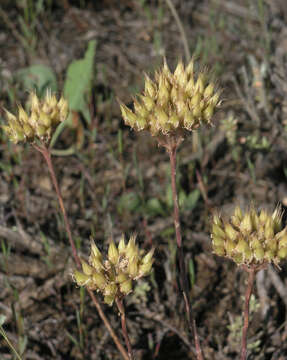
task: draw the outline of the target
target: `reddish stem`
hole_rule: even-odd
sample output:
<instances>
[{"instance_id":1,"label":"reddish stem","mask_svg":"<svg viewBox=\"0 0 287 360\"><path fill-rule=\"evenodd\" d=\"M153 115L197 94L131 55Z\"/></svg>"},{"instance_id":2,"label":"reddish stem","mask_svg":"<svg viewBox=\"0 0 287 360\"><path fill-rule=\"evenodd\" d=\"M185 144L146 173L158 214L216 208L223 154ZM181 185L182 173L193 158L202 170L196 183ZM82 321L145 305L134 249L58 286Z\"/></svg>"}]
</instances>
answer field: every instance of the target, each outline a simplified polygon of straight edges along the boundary
<instances>
[{"instance_id":1,"label":"reddish stem","mask_svg":"<svg viewBox=\"0 0 287 360\"><path fill-rule=\"evenodd\" d=\"M192 318L192 311L188 288L187 278L185 268L184 261L184 257L182 244L181 225L180 226L179 208L178 197L176 185L176 155L177 147L182 140L177 141L176 139L172 138L168 138L164 145L166 148L169 155L171 171L171 181L173 198L174 210L174 216L173 214L176 236L176 240L178 252L179 268L179 276L181 288L185 304L185 308L188 322L190 330L194 337L196 347L197 359L199 360L203 360L203 357L199 341L197 334L196 325L195 321Z\"/></svg>"},{"instance_id":2,"label":"reddish stem","mask_svg":"<svg viewBox=\"0 0 287 360\"><path fill-rule=\"evenodd\" d=\"M134 358L131 343L128 334L126 323L125 309L124 307L123 300L118 297L116 297L116 304L120 313L121 317L121 323L123 335L125 340L128 351L129 360L134 360Z\"/></svg>"},{"instance_id":3,"label":"reddish stem","mask_svg":"<svg viewBox=\"0 0 287 360\"><path fill-rule=\"evenodd\" d=\"M245 267L245 269L248 273L248 284L246 290L245 296L244 317L244 321L242 333L242 337L241 354L240 360L246 360L247 354L247 335L249 324L249 307L250 299L253 289L256 272L256 268L254 267L249 268Z\"/></svg>"},{"instance_id":4,"label":"reddish stem","mask_svg":"<svg viewBox=\"0 0 287 360\"><path fill-rule=\"evenodd\" d=\"M51 150L44 145L40 146L34 144L33 147L42 154L47 164L49 171L57 196L60 207L62 213L64 218L65 228L67 232L74 259L76 264L78 268L81 268L81 262L79 257L77 253L76 247L72 237L71 230L66 211L64 206L63 199L61 193L55 173L53 165L51 158ZM105 315L99 303L94 294L91 290L88 290L89 293L95 306L96 307L100 317L104 323L122 356L126 360L130 360L129 356L124 348L121 344L116 334L112 328L109 321Z\"/></svg>"}]
</instances>

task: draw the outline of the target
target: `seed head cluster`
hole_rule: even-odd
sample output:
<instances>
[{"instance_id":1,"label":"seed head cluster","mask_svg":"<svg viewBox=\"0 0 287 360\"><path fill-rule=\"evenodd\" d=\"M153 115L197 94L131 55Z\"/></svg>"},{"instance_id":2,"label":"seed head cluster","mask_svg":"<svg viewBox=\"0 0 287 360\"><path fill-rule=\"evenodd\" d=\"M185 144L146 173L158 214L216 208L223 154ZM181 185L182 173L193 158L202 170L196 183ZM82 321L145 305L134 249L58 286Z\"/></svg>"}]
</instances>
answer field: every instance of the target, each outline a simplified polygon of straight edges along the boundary
<instances>
[{"instance_id":1,"label":"seed head cluster","mask_svg":"<svg viewBox=\"0 0 287 360\"><path fill-rule=\"evenodd\" d=\"M262 210L258 214L253 207L244 213L236 206L234 213L227 221L223 221L220 216L214 214L212 225L212 229L211 233L213 250L215 254L229 258L238 264L255 265L261 265L265 263L272 263L277 264L282 260L287 258L287 227L282 228L282 212L278 206L271 215L266 210Z\"/></svg>"},{"instance_id":2,"label":"seed head cluster","mask_svg":"<svg viewBox=\"0 0 287 360\"><path fill-rule=\"evenodd\" d=\"M3 129L6 133L12 142L16 143L21 142L27 142L32 143L37 139L47 142L49 141L53 132L60 122L64 121L67 117L68 113L68 103L62 96L58 102L55 95L52 95L50 91L48 91L44 99L40 101L35 93L31 93L30 98L31 109L29 115L20 104L18 107L18 115L16 116L5 109L6 115L7 125L3 125Z\"/></svg>"},{"instance_id":3,"label":"seed head cluster","mask_svg":"<svg viewBox=\"0 0 287 360\"><path fill-rule=\"evenodd\" d=\"M123 297L132 292L133 286L132 281L140 278L149 274L151 270L153 262L153 257L154 249L150 250L147 254L143 255L141 251L136 244L136 236L131 236L127 245L126 246L124 237L123 235L117 248L112 240L108 249L108 255L106 260L103 258L101 253L93 241L91 243L91 253L89 259L89 263L82 261L82 272L75 270L73 275L74 279L79 286L85 286L91 290L95 290L102 293L104 296L104 302L109 305L112 305L116 297Z\"/></svg>"},{"instance_id":4,"label":"seed head cluster","mask_svg":"<svg viewBox=\"0 0 287 360\"><path fill-rule=\"evenodd\" d=\"M145 88L143 94L138 96L134 101L134 111L130 110L127 106L121 103L121 111L125 123L137 131L144 130L150 131L153 136L162 135L175 135L182 132L184 129L190 131L197 129L202 124L210 124L215 110L220 104L220 91L216 90L215 84L209 80L210 76L207 72L201 70L195 78L194 69L194 61L192 60L185 68L183 63L179 62L173 74L165 61L161 70L155 73L155 78L153 82L147 75L145 78Z\"/></svg>"}]
</instances>

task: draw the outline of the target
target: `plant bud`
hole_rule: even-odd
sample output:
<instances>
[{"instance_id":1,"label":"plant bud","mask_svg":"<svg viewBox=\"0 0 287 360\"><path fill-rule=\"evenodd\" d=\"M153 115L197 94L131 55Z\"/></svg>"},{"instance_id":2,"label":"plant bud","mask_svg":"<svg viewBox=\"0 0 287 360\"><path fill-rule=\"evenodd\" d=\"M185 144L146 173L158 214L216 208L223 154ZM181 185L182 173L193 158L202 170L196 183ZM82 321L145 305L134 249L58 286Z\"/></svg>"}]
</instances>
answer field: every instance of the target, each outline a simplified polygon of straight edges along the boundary
<instances>
[{"instance_id":1,"label":"plant bud","mask_svg":"<svg viewBox=\"0 0 287 360\"><path fill-rule=\"evenodd\" d=\"M253 253L249 247L248 250L247 248L243 255L244 261L248 262L249 263L250 263L253 257Z\"/></svg>"},{"instance_id":2,"label":"plant bud","mask_svg":"<svg viewBox=\"0 0 287 360\"><path fill-rule=\"evenodd\" d=\"M274 230L272 226L273 224L272 225L272 221L269 217L266 222L265 229L265 235L266 239L270 239L274 237Z\"/></svg>"},{"instance_id":3,"label":"plant bud","mask_svg":"<svg viewBox=\"0 0 287 360\"><path fill-rule=\"evenodd\" d=\"M150 98L154 98L156 94L155 86L154 85L150 78L146 75L145 78L145 94L149 96Z\"/></svg>"},{"instance_id":4,"label":"plant bud","mask_svg":"<svg viewBox=\"0 0 287 360\"><path fill-rule=\"evenodd\" d=\"M100 273L93 273L92 278L93 283L95 284L98 289L103 290L105 287L107 283L107 281L104 275Z\"/></svg>"},{"instance_id":5,"label":"plant bud","mask_svg":"<svg viewBox=\"0 0 287 360\"><path fill-rule=\"evenodd\" d=\"M109 246L108 253L108 258L111 263L115 265L118 261L119 255L118 250L115 245L113 241L112 240Z\"/></svg>"},{"instance_id":6,"label":"plant bud","mask_svg":"<svg viewBox=\"0 0 287 360\"><path fill-rule=\"evenodd\" d=\"M281 247L278 252L278 257L281 259L286 259L287 257L287 247Z\"/></svg>"},{"instance_id":7,"label":"plant bud","mask_svg":"<svg viewBox=\"0 0 287 360\"><path fill-rule=\"evenodd\" d=\"M207 98L211 97L214 91L214 85L215 84L211 83L205 88L204 93L204 97Z\"/></svg>"},{"instance_id":8,"label":"plant bud","mask_svg":"<svg viewBox=\"0 0 287 360\"><path fill-rule=\"evenodd\" d=\"M31 110L33 112L39 112L39 107L40 103L38 98L35 92L32 92L30 96Z\"/></svg>"},{"instance_id":9,"label":"plant bud","mask_svg":"<svg viewBox=\"0 0 287 360\"><path fill-rule=\"evenodd\" d=\"M225 232L228 237L233 241L237 238L238 232L233 228L231 224L227 223L225 225Z\"/></svg>"},{"instance_id":10,"label":"plant bud","mask_svg":"<svg viewBox=\"0 0 287 360\"><path fill-rule=\"evenodd\" d=\"M193 94L194 90L194 79L192 78L191 77L186 85L185 89L186 93L190 94L188 95L191 96Z\"/></svg>"},{"instance_id":11,"label":"plant bud","mask_svg":"<svg viewBox=\"0 0 287 360\"><path fill-rule=\"evenodd\" d=\"M45 127L48 128L51 126L51 120L50 116L45 113L46 112L41 111L39 117L39 123Z\"/></svg>"},{"instance_id":12,"label":"plant bud","mask_svg":"<svg viewBox=\"0 0 287 360\"><path fill-rule=\"evenodd\" d=\"M168 121L168 116L164 111L162 108L158 107L156 113L156 115L158 122L160 126L164 126Z\"/></svg>"},{"instance_id":13,"label":"plant bud","mask_svg":"<svg viewBox=\"0 0 287 360\"><path fill-rule=\"evenodd\" d=\"M98 258L101 262L102 260L102 255L95 243L93 239L92 238L90 239L91 243L91 254L94 256L92 257Z\"/></svg>"},{"instance_id":14,"label":"plant bud","mask_svg":"<svg viewBox=\"0 0 287 360\"><path fill-rule=\"evenodd\" d=\"M169 123L171 124L173 128L177 128L178 127L180 123L179 118L177 115L174 114L170 116L168 120L168 124Z\"/></svg>"},{"instance_id":15,"label":"plant bud","mask_svg":"<svg viewBox=\"0 0 287 360\"><path fill-rule=\"evenodd\" d=\"M73 278L76 283L80 286L84 286L89 284L91 280L89 276L77 270L75 270L73 274Z\"/></svg>"},{"instance_id":16,"label":"plant bud","mask_svg":"<svg viewBox=\"0 0 287 360\"><path fill-rule=\"evenodd\" d=\"M146 264L150 262L152 261L150 260L152 260L155 249L154 246L142 259L142 264Z\"/></svg>"},{"instance_id":17,"label":"plant bud","mask_svg":"<svg viewBox=\"0 0 287 360\"><path fill-rule=\"evenodd\" d=\"M120 284L120 292L125 295L128 295L132 290L132 280L128 280Z\"/></svg>"},{"instance_id":18,"label":"plant bud","mask_svg":"<svg viewBox=\"0 0 287 360\"><path fill-rule=\"evenodd\" d=\"M276 239L274 238L271 239L267 242L266 247L268 250L272 250L272 251L276 252L278 244Z\"/></svg>"},{"instance_id":19,"label":"plant bud","mask_svg":"<svg viewBox=\"0 0 287 360\"><path fill-rule=\"evenodd\" d=\"M214 246L213 249L215 254L217 254L219 256L225 256L225 248L222 246Z\"/></svg>"},{"instance_id":20,"label":"plant bud","mask_svg":"<svg viewBox=\"0 0 287 360\"><path fill-rule=\"evenodd\" d=\"M199 107L200 101L201 101L201 97L200 93L195 93L197 94L193 95L190 101L190 107L193 109Z\"/></svg>"},{"instance_id":21,"label":"plant bud","mask_svg":"<svg viewBox=\"0 0 287 360\"><path fill-rule=\"evenodd\" d=\"M119 243L118 248L119 254L123 254L124 253L126 248L125 239L124 235L122 235Z\"/></svg>"},{"instance_id":22,"label":"plant bud","mask_svg":"<svg viewBox=\"0 0 287 360\"><path fill-rule=\"evenodd\" d=\"M266 220L267 222L268 216L268 212L267 214L266 210L262 209L264 210L261 210L259 217L260 222L263 224L265 224Z\"/></svg>"},{"instance_id":23,"label":"plant bud","mask_svg":"<svg viewBox=\"0 0 287 360\"><path fill-rule=\"evenodd\" d=\"M29 122L29 119L27 114L21 105L20 107L19 105L18 110L18 117L19 121L22 125Z\"/></svg>"},{"instance_id":24,"label":"plant bud","mask_svg":"<svg viewBox=\"0 0 287 360\"><path fill-rule=\"evenodd\" d=\"M220 237L224 239L225 237L225 233L220 226L215 223L213 223L212 228L212 234L216 236L216 237Z\"/></svg>"},{"instance_id":25,"label":"plant bud","mask_svg":"<svg viewBox=\"0 0 287 360\"><path fill-rule=\"evenodd\" d=\"M142 101L148 112L149 112L154 108L155 104L152 98L148 96L141 96Z\"/></svg>"},{"instance_id":26,"label":"plant bud","mask_svg":"<svg viewBox=\"0 0 287 360\"><path fill-rule=\"evenodd\" d=\"M255 248L253 252L255 257L257 261L261 262L264 258L264 251L262 246L259 246Z\"/></svg>"},{"instance_id":27,"label":"plant bud","mask_svg":"<svg viewBox=\"0 0 287 360\"><path fill-rule=\"evenodd\" d=\"M242 238L241 239L240 238L236 247L236 251L238 251L240 253L244 253L249 250L249 247L246 241Z\"/></svg>"},{"instance_id":28,"label":"plant bud","mask_svg":"<svg viewBox=\"0 0 287 360\"><path fill-rule=\"evenodd\" d=\"M132 257L134 258L130 259L128 266L128 273L130 277L131 279L132 277L132 279L137 277L138 273L138 261L137 257Z\"/></svg>"},{"instance_id":29,"label":"plant bud","mask_svg":"<svg viewBox=\"0 0 287 360\"><path fill-rule=\"evenodd\" d=\"M177 82L180 82L182 77L184 73L184 67L182 61L180 61L177 66L174 72L174 77Z\"/></svg>"},{"instance_id":30,"label":"plant bud","mask_svg":"<svg viewBox=\"0 0 287 360\"><path fill-rule=\"evenodd\" d=\"M212 117L214 113L214 105L210 104L204 111L204 117L208 120L210 120Z\"/></svg>"},{"instance_id":31,"label":"plant bud","mask_svg":"<svg viewBox=\"0 0 287 360\"><path fill-rule=\"evenodd\" d=\"M287 247L287 234L285 234L281 239L280 237L279 244L279 248L286 247Z\"/></svg>"},{"instance_id":32,"label":"plant bud","mask_svg":"<svg viewBox=\"0 0 287 360\"><path fill-rule=\"evenodd\" d=\"M252 222L251 217L249 212L246 212L244 216L240 225L240 230L244 232L245 233L250 233L252 230Z\"/></svg>"},{"instance_id":33,"label":"plant bud","mask_svg":"<svg viewBox=\"0 0 287 360\"><path fill-rule=\"evenodd\" d=\"M269 250L265 251L265 258L268 262L272 262L270 261L274 260L275 256L275 252L272 250Z\"/></svg>"},{"instance_id":34,"label":"plant bud","mask_svg":"<svg viewBox=\"0 0 287 360\"><path fill-rule=\"evenodd\" d=\"M92 252L89 258L89 262L91 266L96 270L94 271L101 272L103 269L103 265L101 260L97 257L96 258Z\"/></svg>"},{"instance_id":35,"label":"plant bud","mask_svg":"<svg viewBox=\"0 0 287 360\"><path fill-rule=\"evenodd\" d=\"M116 282L119 283L125 282L127 279L128 281L128 279L127 275L121 272L116 276Z\"/></svg>"},{"instance_id":36,"label":"plant bud","mask_svg":"<svg viewBox=\"0 0 287 360\"><path fill-rule=\"evenodd\" d=\"M228 240L226 242L225 248L228 255L230 255L232 253L236 246L236 243L234 241Z\"/></svg>"},{"instance_id":37,"label":"plant bud","mask_svg":"<svg viewBox=\"0 0 287 360\"><path fill-rule=\"evenodd\" d=\"M115 296L117 292L117 288L118 289L116 284L112 283L108 284L107 284L104 289L104 295L107 296Z\"/></svg>"},{"instance_id":38,"label":"plant bud","mask_svg":"<svg viewBox=\"0 0 287 360\"><path fill-rule=\"evenodd\" d=\"M218 91L210 100L210 104L214 104L212 105L217 106L219 103L219 97L220 95Z\"/></svg>"},{"instance_id":39,"label":"plant bud","mask_svg":"<svg viewBox=\"0 0 287 360\"><path fill-rule=\"evenodd\" d=\"M93 272L93 268L89 265L83 260L81 261L82 269L85 275L91 276Z\"/></svg>"},{"instance_id":40,"label":"plant bud","mask_svg":"<svg viewBox=\"0 0 287 360\"><path fill-rule=\"evenodd\" d=\"M195 84L195 92L200 92L198 93L203 94L204 90L204 74L202 73L200 73L198 77L197 82Z\"/></svg>"},{"instance_id":41,"label":"plant bud","mask_svg":"<svg viewBox=\"0 0 287 360\"><path fill-rule=\"evenodd\" d=\"M184 127L188 130L192 130L195 124L195 120L194 116L193 116L191 111L188 111L184 116L184 121L183 119Z\"/></svg>"},{"instance_id":42,"label":"plant bud","mask_svg":"<svg viewBox=\"0 0 287 360\"><path fill-rule=\"evenodd\" d=\"M29 138L33 137L34 133L33 129L32 128L28 123L24 123L23 126L23 131L26 137Z\"/></svg>"},{"instance_id":43,"label":"plant bud","mask_svg":"<svg viewBox=\"0 0 287 360\"><path fill-rule=\"evenodd\" d=\"M151 259L150 261L146 263L142 263L139 267L139 268L138 272L140 276L145 276L149 274L151 270L153 262Z\"/></svg>"},{"instance_id":44,"label":"plant bud","mask_svg":"<svg viewBox=\"0 0 287 360\"><path fill-rule=\"evenodd\" d=\"M104 296L104 303L105 303L110 306L112 306L115 299L115 296Z\"/></svg>"},{"instance_id":45,"label":"plant bud","mask_svg":"<svg viewBox=\"0 0 287 360\"><path fill-rule=\"evenodd\" d=\"M37 126L36 124L35 130L38 137L41 138L45 136L46 132L46 128L43 126L38 124Z\"/></svg>"},{"instance_id":46,"label":"plant bud","mask_svg":"<svg viewBox=\"0 0 287 360\"><path fill-rule=\"evenodd\" d=\"M236 253L233 257L234 262L238 264L242 264L243 262L243 255L239 253Z\"/></svg>"},{"instance_id":47,"label":"plant bud","mask_svg":"<svg viewBox=\"0 0 287 360\"><path fill-rule=\"evenodd\" d=\"M214 235L212 235L212 241L215 246L224 246L224 239L218 236Z\"/></svg>"}]
</instances>

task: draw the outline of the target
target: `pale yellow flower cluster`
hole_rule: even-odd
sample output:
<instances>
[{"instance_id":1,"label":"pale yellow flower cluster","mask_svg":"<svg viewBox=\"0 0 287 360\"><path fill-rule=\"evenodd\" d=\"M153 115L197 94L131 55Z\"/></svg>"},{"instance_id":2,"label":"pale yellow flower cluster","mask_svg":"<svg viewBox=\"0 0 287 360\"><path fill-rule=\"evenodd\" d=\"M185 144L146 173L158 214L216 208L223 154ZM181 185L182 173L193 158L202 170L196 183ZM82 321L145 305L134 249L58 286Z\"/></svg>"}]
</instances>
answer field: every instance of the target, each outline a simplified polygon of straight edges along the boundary
<instances>
[{"instance_id":1,"label":"pale yellow flower cluster","mask_svg":"<svg viewBox=\"0 0 287 360\"><path fill-rule=\"evenodd\" d=\"M272 262L277 264L282 260L287 258L287 227L282 228L282 213L279 207L276 208L273 214L268 214L267 210L263 210L258 214L253 207L244 213L243 213L239 207L236 207L233 215L227 221L223 221L217 214L213 218L212 229L211 234L214 253L220 256L224 256L230 258L238 264L255 265L259 265Z\"/></svg>"},{"instance_id":2,"label":"pale yellow flower cluster","mask_svg":"<svg viewBox=\"0 0 287 360\"><path fill-rule=\"evenodd\" d=\"M135 130L149 130L153 136L161 135L175 135L185 130L191 131L196 129L202 124L209 124L216 108L220 105L220 91L216 90L215 84L211 81L208 73L201 71L195 78L194 69L194 61L192 60L185 68L182 62L179 62L173 74L169 69L166 62L160 71L155 74L155 79L153 82L147 75L145 79L145 89L142 95L139 95L134 101L134 111L130 110L127 106L121 103L121 110L124 121Z\"/></svg>"},{"instance_id":3,"label":"pale yellow flower cluster","mask_svg":"<svg viewBox=\"0 0 287 360\"><path fill-rule=\"evenodd\" d=\"M22 142L34 142L37 138L45 142L49 141L54 130L58 125L58 124L66 119L68 114L68 103L62 96L58 102L56 95L52 95L50 91L48 91L44 99L40 101L35 93L31 93L30 98L31 109L29 115L20 104L18 107L18 115L16 116L6 110L7 125L3 125L3 129L7 134L11 141L15 143Z\"/></svg>"},{"instance_id":4,"label":"pale yellow flower cluster","mask_svg":"<svg viewBox=\"0 0 287 360\"><path fill-rule=\"evenodd\" d=\"M74 271L74 279L79 286L86 286L87 288L101 292L104 296L104 302L110 305L112 305L116 297L124 297L132 291L132 281L140 278L149 274L151 270L153 262L153 257L154 249L150 250L144 257L136 244L136 236L131 236L127 245L123 235L117 248L112 240L109 246L107 259L105 260L93 240L91 243L91 253L89 259L89 263L82 261L82 272L78 271Z\"/></svg>"}]
</instances>

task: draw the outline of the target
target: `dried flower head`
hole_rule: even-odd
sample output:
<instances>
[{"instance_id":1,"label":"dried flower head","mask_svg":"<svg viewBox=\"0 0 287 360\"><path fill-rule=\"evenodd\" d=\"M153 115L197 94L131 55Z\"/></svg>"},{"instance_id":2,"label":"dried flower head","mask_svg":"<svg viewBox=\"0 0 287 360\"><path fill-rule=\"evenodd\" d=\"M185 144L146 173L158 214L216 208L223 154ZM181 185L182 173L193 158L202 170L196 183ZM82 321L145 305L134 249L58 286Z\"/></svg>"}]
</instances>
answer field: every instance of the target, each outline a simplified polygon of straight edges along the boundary
<instances>
[{"instance_id":1,"label":"dried flower head","mask_svg":"<svg viewBox=\"0 0 287 360\"><path fill-rule=\"evenodd\" d=\"M194 62L193 60L185 67L180 60L173 74L169 69L166 60L160 71L155 73L155 79L153 82L147 75L145 78L145 88L143 94L138 96L134 101L134 112L123 104L120 104L122 115L125 123L137 131L144 130L150 131L153 136L162 135L175 135L180 134L185 130L191 131L196 129L202 124L210 124L215 110L220 104L220 91L216 90L215 84L210 79L210 75L205 71L201 71L195 78L194 71Z\"/></svg>"},{"instance_id":2,"label":"dried flower head","mask_svg":"<svg viewBox=\"0 0 287 360\"><path fill-rule=\"evenodd\" d=\"M5 110L6 114L7 124L3 126L3 129L6 133L12 142L16 143L21 142L28 142L32 143L37 139L47 142L49 141L53 132L60 122L64 121L67 117L68 113L68 103L62 96L58 102L56 96L49 91L47 91L45 98L40 101L35 93L31 93L30 98L31 109L29 115L20 104L18 107L18 115L16 116Z\"/></svg>"},{"instance_id":3,"label":"dried flower head","mask_svg":"<svg viewBox=\"0 0 287 360\"><path fill-rule=\"evenodd\" d=\"M214 215L212 225L211 236L213 249L214 253L220 256L224 256L230 258L238 264L244 264L248 266L252 265L259 266L268 263L278 264L282 260L287 258L287 227L282 228L282 211L278 206L271 215L266 210L262 210L258 214L253 207L244 213L239 207L236 207L233 214L228 221L223 221L219 215Z\"/></svg>"},{"instance_id":4,"label":"dried flower head","mask_svg":"<svg viewBox=\"0 0 287 360\"><path fill-rule=\"evenodd\" d=\"M143 255L136 244L136 238L133 234L130 238L127 245L123 235L117 248L113 241L111 241L108 250L107 259L104 260L101 253L93 241L91 241L91 253L89 259L89 264L82 260L82 272L75 270L73 276L76 283L80 286L87 286L89 289L101 292L104 296L104 302L110 305L112 305L116 297L123 297L132 292L132 281L140 278L149 274L151 270L153 262L153 257L154 249L151 249L147 254Z\"/></svg>"}]
</instances>

